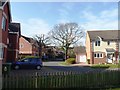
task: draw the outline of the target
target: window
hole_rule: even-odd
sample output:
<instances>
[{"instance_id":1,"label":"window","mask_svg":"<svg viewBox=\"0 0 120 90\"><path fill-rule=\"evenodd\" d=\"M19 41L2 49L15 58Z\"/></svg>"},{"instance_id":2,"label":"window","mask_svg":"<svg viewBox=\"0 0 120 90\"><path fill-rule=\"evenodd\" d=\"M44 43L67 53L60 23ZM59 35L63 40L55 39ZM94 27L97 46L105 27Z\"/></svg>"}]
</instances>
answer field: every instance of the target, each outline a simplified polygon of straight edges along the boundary
<instances>
[{"instance_id":1,"label":"window","mask_svg":"<svg viewBox=\"0 0 120 90\"><path fill-rule=\"evenodd\" d=\"M115 57L115 54L113 52L113 57Z\"/></svg>"},{"instance_id":2,"label":"window","mask_svg":"<svg viewBox=\"0 0 120 90\"><path fill-rule=\"evenodd\" d=\"M95 52L94 57L97 57Z\"/></svg>"},{"instance_id":3,"label":"window","mask_svg":"<svg viewBox=\"0 0 120 90\"><path fill-rule=\"evenodd\" d=\"M94 56L96 58L102 58L103 56L103 54L101 53L95 53Z\"/></svg>"},{"instance_id":4,"label":"window","mask_svg":"<svg viewBox=\"0 0 120 90\"><path fill-rule=\"evenodd\" d=\"M100 53L100 57L102 57L102 53Z\"/></svg>"},{"instance_id":5,"label":"window","mask_svg":"<svg viewBox=\"0 0 120 90\"><path fill-rule=\"evenodd\" d=\"M97 55L98 59L99 57L99 52Z\"/></svg>"},{"instance_id":6,"label":"window","mask_svg":"<svg viewBox=\"0 0 120 90\"><path fill-rule=\"evenodd\" d=\"M3 59L3 52L4 52L2 47L1 49L0 47L0 59Z\"/></svg>"},{"instance_id":7,"label":"window","mask_svg":"<svg viewBox=\"0 0 120 90\"><path fill-rule=\"evenodd\" d=\"M110 41L108 41L107 44L110 45Z\"/></svg>"},{"instance_id":8,"label":"window","mask_svg":"<svg viewBox=\"0 0 120 90\"><path fill-rule=\"evenodd\" d=\"M100 41L96 41L95 44L95 46L100 46Z\"/></svg>"},{"instance_id":9,"label":"window","mask_svg":"<svg viewBox=\"0 0 120 90\"><path fill-rule=\"evenodd\" d=\"M20 48L23 48L24 46L22 42L20 45Z\"/></svg>"},{"instance_id":10,"label":"window","mask_svg":"<svg viewBox=\"0 0 120 90\"><path fill-rule=\"evenodd\" d=\"M6 29L6 19L3 15L2 20L2 30L5 31Z\"/></svg>"}]
</instances>

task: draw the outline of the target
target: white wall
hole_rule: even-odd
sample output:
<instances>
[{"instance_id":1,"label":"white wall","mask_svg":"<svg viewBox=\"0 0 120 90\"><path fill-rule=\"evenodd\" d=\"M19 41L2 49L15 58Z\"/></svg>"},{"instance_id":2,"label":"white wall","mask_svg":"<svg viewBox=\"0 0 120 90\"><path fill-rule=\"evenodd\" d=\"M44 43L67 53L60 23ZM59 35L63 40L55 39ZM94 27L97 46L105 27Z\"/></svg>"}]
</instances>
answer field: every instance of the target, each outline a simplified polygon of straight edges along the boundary
<instances>
[{"instance_id":1,"label":"white wall","mask_svg":"<svg viewBox=\"0 0 120 90\"><path fill-rule=\"evenodd\" d=\"M95 46L95 40L93 43L93 51L96 52L97 51L106 52L106 48L112 48L116 50L116 42L114 41L110 41L110 45L107 44L107 41L100 41L100 46Z\"/></svg>"}]
</instances>

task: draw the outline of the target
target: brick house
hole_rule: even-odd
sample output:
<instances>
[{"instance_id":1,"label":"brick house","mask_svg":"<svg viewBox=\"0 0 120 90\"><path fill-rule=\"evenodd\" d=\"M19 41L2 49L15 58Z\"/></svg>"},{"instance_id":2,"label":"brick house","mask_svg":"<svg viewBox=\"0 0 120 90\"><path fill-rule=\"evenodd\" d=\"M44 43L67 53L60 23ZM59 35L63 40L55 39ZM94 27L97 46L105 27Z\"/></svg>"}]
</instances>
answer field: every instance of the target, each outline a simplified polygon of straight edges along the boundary
<instances>
[{"instance_id":1,"label":"brick house","mask_svg":"<svg viewBox=\"0 0 120 90\"><path fill-rule=\"evenodd\" d=\"M0 61L3 60L1 61L6 62L7 58L7 51L9 42L8 33L9 24L11 21L11 17L10 6L10 2L9 2L6 0L4 1L6 2L0 2Z\"/></svg>"},{"instance_id":2,"label":"brick house","mask_svg":"<svg viewBox=\"0 0 120 90\"><path fill-rule=\"evenodd\" d=\"M120 38L118 34L120 33L120 30L101 30L97 31L87 31L86 40L86 47L87 59L91 60L90 61L90 64L94 64L105 63L118 63L119 61L119 55L120 49L119 51L120 42Z\"/></svg>"},{"instance_id":3,"label":"brick house","mask_svg":"<svg viewBox=\"0 0 120 90\"><path fill-rule=\"evenodd\" d=\"M9 40L8 49L7 62L12 62L17 60L18 59L19 49L19 45L20 31L20 23L10 23L9 26L9 35L8 33Z\"/></svg>"},{"instance_id":4,"label":"brick house","mask_svg":"<svg viewBox=\"0 0 120 90\"><path fill-rule=\"evenodd\" d=\"M38 49L38 45L36 41L34 40L33 39L33 38L28 37L21 35L20 40L19 39L20 43L19 46L20 44L19 49L19 55L23 55L21 56L27 55L38 56L38 51L39 53Z\"/></svg>"}]
</instances>

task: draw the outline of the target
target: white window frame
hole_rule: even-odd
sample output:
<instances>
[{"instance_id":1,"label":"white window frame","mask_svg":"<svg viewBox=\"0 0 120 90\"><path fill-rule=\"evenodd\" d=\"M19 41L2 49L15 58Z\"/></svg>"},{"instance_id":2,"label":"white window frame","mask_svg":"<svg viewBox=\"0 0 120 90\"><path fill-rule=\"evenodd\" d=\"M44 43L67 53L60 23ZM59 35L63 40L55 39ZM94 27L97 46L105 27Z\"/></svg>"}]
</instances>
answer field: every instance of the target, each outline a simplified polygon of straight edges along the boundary
<instances>
[{"instance_id":1,"label":"white window frame","mask_svg":"<svg viewBox=\"0 0 120 90\"><path fill-rule=\"evenodd\" d=\"M20 45L20 48L24 48L24 44L22 42Z\"/></svg>"},{"instance_id":2,"label":"white window frame","mask_svg":"<svg viewBox=\"0 0 120 90\"><path fill-rule=\"evenodd\" d=\"M0 59L3 59L4 55L4 49L0 47Z\"/></svg>"},{"instance_id":3,"label":"white window frame","mask_svg":"<svg viewBox=\"0 0 120 90\"><path fill-rule=\"evenodd\" d=\"M95 41L95 46L100 46L101 43L100 40L96 40L98 41Z\"/></svg>"},{"instance_id":4,"label":"white window frame","mask_svg":"<svg viewBox=\"0 0 120 90\"><path fill-rule=\"evenodd\" d=\"M107 45L109 46L110 45L110 41L107 41Z\"/></svg>"},{"instance_id":5,"label":"white window frame","mask_svg":"<svg viewBox=\"0 0 120 90\"><path fill-rule=\"evenodd\" d=\"M2 17L2 23L1 27L2 25L2 30L5 31L6 31L6 19L4 15Z\"/></svg>"},{"instance_id":6,"label":"white window frame","mask_svg":"<svg viewBox=\"0 0 120 90\"><path fill-rule=\"evenodd\" d=\"M94 58L99 58L103 58L103 53L94 53ZM98 56L99 56L100 57L98 57Z\"/></svg>"}]
</instances>

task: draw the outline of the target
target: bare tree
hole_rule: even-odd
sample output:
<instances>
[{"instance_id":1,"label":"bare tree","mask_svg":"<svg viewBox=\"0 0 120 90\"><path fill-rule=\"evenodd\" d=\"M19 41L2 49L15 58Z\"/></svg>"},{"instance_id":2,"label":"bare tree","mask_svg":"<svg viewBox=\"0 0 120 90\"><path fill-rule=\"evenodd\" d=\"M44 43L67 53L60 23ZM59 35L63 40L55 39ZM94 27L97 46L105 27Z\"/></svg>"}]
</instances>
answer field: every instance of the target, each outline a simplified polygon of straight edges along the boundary
<instances>
[{"instance_id":1,"label":"bare tree","mask_svg":"<svg viewBox=\"0 0 120 90\"><path fill-rule=\"evenodd\" d=\"M54 44L57 45L61 46L61 47L65 52L65 59L67 59L68 50L71 45L73 45L79 41L80 41L80 40L84 35L85 34L82 28L76 23L64 23L66 24L60 23L62 24L58 24L54 26L54 27L49 33L51 39Z\"/></svg>"},{"instance_id":2,"label":"bare tree","mask_svg":"<svg viewBox=\"0 0 120 90\"><path fill-rule=\"evenodd\" d=\"M46 45L50 45L49 38L50 37L43 35L45 34L42 34L38 35L40 34L36 35L32 38L37 41L39 51L39 55L41 58L42 54L42 49L45 48Z\"/></svg>"}]
</instances>

